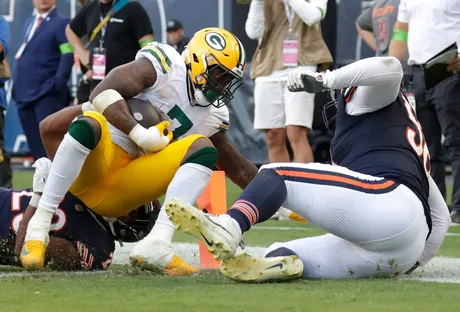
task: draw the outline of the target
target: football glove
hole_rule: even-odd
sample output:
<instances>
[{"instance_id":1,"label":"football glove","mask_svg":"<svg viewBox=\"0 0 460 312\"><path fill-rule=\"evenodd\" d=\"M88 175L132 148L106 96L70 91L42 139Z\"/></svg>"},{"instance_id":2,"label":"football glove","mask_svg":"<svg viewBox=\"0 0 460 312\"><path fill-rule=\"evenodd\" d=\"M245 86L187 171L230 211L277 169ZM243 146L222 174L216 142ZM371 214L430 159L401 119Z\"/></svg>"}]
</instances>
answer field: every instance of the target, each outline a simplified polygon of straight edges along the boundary
<instances>
[{"instance_id":1,"label":"football glove","mask_svg":"<svg viewBox=\"0 0 460 312\"><path fill-rule=\"evenodd\" d=\"M33 192L38 193L42 193L44 189L50 170L52 164L51 160L48 159L44 157L40 158L41 159L36 160L32 166L35 170L33 178Z\"/></svg>"},{"instance_id":2,"label":"football glove","mask_svg":"<svg viewBox=\"0 0 460 312\"><path fill-rule=\"evenodd\" d=\"M322 74L306 69L298 69L291 72L288 76L287 87L290 92L299 92L318 93L323 91L324 87L322 78Z\"/></svg>"},{"instance_id":3,"label":"football glove","mask_svg":"<svg viewBox=\"0 0 460 312\"><path fill-rule=\"evenodd\" d=\"M129 137L140 147L150 152L156 152L161 150L166 147L173 138L173 133L167 128L171 125L169 121L163 121L158 124L154 126L147 129L138 124L133 128L129 134Z\"/></svg>"}]
</instances>

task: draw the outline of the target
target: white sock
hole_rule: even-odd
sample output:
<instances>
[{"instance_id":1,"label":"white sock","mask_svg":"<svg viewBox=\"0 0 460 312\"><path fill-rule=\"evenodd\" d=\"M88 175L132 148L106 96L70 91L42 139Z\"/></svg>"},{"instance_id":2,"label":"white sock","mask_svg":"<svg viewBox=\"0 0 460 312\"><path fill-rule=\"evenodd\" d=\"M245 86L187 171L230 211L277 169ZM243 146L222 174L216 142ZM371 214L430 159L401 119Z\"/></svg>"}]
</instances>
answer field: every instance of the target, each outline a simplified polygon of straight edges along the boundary
<instances>
[{"instance_id":1,"label":"white sock","mask_svg":"<svg viewBox=\"0 0 460 312\"><path fill-rule=\"evenodd\" d=\"M52 218L57 208L72 184L77 178L90 151L67 133L60 145L57 151L42 195L38 203L38 207L36 212L29 222L26 236L26 240L39 240L45 243L47 240Z\"/></svg>"},{"instance_id":2,"label":"white sock","mask_svg":"<svg viewBox=\"0 0 460 312\"><path fill-rule=\"evenodd\" d=\"M176 173L173 179L170 183L166 192L165 199L162 207L154 226L151 231L146 237L149 239L159 239L171 242L176 228L174 226L167 216L164 205L169 199L179 199L194 204L202 193L207 185L212 174L212 170L204 166L193 163L188 163L181 166Z\"/></svg>"}]
</instances>

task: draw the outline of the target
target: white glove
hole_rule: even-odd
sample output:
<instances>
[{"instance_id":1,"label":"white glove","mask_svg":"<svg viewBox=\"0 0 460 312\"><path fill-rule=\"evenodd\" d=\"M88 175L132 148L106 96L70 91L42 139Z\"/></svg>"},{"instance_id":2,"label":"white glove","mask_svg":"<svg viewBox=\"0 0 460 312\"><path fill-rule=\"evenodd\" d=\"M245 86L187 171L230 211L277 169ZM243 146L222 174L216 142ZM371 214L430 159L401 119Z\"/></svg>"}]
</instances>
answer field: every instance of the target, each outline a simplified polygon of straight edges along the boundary
<instances>
[{"instance_id":1,"label":"white glove","mask_svg":"<svg viewBox=\"0 0 460 312\"><path fill-rule=\"evenodd\" d=\"M323 76L319 73L306 69L297 69L289 73L287 83L287 87L289 91L294 92L299 92L318 93L323 91Z\"/></svg>"},{"instance_id":2,"label":"white glove","mask_svg":"<svg viewBox=\"0 0 460 312\"><path fill-rule=\"evenodd\" d=\"M37 160L36 160L34 164L31 166L35 168L35 170L33 178L33 192L37 192L42 193L44 189L50 170L52 163L48 158L43 157Z\"/></svg>"},{"instance_id":3,"label":"white glove","mask_svg":"<svg viewBox=\"0 0 460 312\"><path fill-rule=\"evenodd\" d=\"M142 126L138 124L133 128L129 134L129 137L140 147L150 152L156 152L161 150L167 146L173 137L173 132L167 129L170 125L170 121L163 121L155 126L151 127L147 129Z\"/></svg>"}]
</instances>

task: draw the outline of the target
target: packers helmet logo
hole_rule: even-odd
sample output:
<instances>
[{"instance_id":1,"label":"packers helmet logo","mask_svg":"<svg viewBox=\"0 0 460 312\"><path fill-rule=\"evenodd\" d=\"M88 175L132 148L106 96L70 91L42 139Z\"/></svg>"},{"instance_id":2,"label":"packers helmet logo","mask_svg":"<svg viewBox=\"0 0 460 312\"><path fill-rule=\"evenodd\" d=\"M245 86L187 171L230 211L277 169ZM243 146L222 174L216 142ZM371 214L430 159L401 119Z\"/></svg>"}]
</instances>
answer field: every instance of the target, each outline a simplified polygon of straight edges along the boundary
<instances>
[{"instance_id":1,"label":"packers helmet logo","mask_svg":"<svg viewBox=\"0 0 460 312\"><path fill-rule=\"evenodd\" d=\"M206 34L205 39L206 43L212 48L216 50L220 51L224 50L226 46L226 42L222 35L219 34L215 32L210 32Z\"/></svg>"}]
</instances>

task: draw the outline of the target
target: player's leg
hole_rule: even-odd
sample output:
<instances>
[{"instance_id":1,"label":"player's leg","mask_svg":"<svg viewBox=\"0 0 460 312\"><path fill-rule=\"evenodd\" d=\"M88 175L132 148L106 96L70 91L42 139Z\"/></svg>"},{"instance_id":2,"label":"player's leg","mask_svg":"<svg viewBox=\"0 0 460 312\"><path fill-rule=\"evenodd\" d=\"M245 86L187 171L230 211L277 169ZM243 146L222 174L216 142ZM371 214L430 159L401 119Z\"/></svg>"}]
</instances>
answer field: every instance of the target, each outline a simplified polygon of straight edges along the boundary
<instances>
[{"instance_id":1,"label":"player's leg","mask_svg":"<svg viewBox=\"0 0 460 312\"><path fill-rule=\"evenodd\" d=\"M407 253L409 260L399 256L397 263L400 267L411 261L415 262L422 251L428 230L426 223L422 204L415 194L406 187L385 179L360 174L338 166L318 164L285 164L263 165L258 176L252 181L225 215L215 217L206 215L180 202L172 202L167 205L167 211L172 220L186 231L199 238L204 238L209 250L218 258L225 259L234 255L237 245L242 240L241 232L246 232L253 225L268 219L282 204L324 230L351 242L370 252L377 252L383 249L389 249L397 253L397 248L402 248L402 252Z\"/></svg>"},{"instance_id":2,"label":"player's leg","mask_svg":"<svg viewBox=\"0 0 460 312\"><path fill-rule=\"evenodd\" d=\"M154 226L148 235L140 242L136 245L131 254L133 263L154 266L164 268L168 274L177 275L192 274L197 272L196 268L190 266L172 252L172 241L175 230L175 227L166 215L165 208L165 203L172 199L179 199L189 203L195 203L204 190L208 183L217 160L217 150L213 147L211 142L206 138L202 137L193 142L183 159L177 171L168 186L166 192L164 202Z\"/></svg>"},{"instance_id":3,"label":"player's leg","mask_svg":"<svg viewBox=\"0 0 460 312\"><path fill-rule=\"evenodd\" d=\"M75 194L97 213L109 217L117 217L126 214L135 208L166 194L166 199L177 198L194 203L207 185L217 159L217 152L208 139L200 135L192 135L172 143L162 150L156 153L149 153L131 161L110 176L105 186L100 184L91 193L104 192L103 199L98 202L93 202L91 197L87 197L89 187L81 194ZM175 228L167 218L163 207L154 227L148 236L134 247L132 254L133 258L156 267L171 269L173 262L181 262L173 255L171 243ZM179 269L188 268L184 263Z\"/></svg>"},{"instance_id":4,"label":"player's leg","mask_svg":"<svg viewBox=\"0 0 460 312\"><path fill-rule=\"evenodd\" d=\"M204 240L207 245L208 250L213 254L215 258L223 259L227 259L233 256L238 246L242 241L242 233L250 229L251 225L260 222L267 220L274 215L286 200L287 190L284 179L273 170L261 170L258 174L243 191L227 213L216 217L207 215L196 209L188 203L172 200L166 204L166 211L170 219L178 226L188 233L199 239ZM264 207L260 210L256 207Z\"/></svg>"},{"instance_id":5,"label":"player's leg","mask_svg":"<svg viewBox=\"0 0 460 312\"><path fill-rule=\"evenodd\" d=\"M102 133L109 136L108 141L110 141L110 135L107 129L107 125L102 115L91 112L85 117L80 118L71 124L68 131L65 135L56 153L44 191L38 205L37 211L31 219L28 226L21 261L25 267L42 267L45 254L45 249L49 238L48 234L52 218L58 206L71 186L75 181L79 175L84 164L90 152L100 145L99 149L104 149L103 145L98 144ZM106 131L103 132L101 123L104 123ZM107 139L102 141L107 142Z\"/></svg>"},{"instance_id":6,"label":"player's leg","mask_svg":"<svg viewBox=\"0 0 460 312\"><path fill-rule=\"evenodd\" d=\"M263 258L252 257L246 254L241 254L222 262L220 269L223 275L234 280L249 282L261 282L271 280L285 280L303 277L309 279L321 278L326 279L360 278L379 277L390 277L407 272L412 266L414 261L410 260L406 263L401 265L397 263L398 260L407 259L407 250L396 251L390 248L379 251L368 251L353 243L332 234L299 239L287 242L275 243L268 247Z\"/></svg>"}]
</instances>

